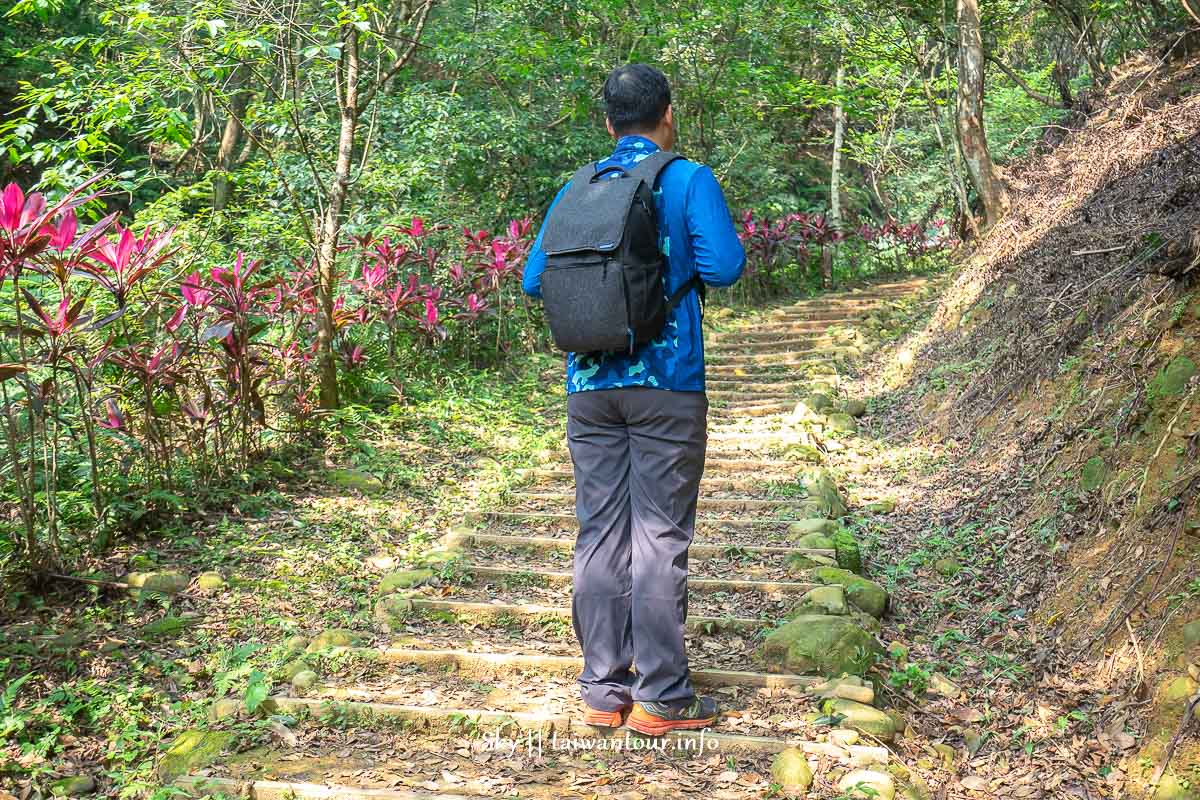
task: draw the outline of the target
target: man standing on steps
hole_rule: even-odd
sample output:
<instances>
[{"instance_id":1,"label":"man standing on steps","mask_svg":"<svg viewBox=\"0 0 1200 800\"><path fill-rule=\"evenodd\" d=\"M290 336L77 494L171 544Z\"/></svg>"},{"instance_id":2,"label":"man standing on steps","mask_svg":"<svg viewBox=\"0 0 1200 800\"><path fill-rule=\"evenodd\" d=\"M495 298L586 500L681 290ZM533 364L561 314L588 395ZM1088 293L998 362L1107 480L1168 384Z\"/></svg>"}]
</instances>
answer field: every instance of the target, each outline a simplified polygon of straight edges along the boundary
<instances>
[{"instance_id":1,"label":"man standing on steps","mask_svg":"<svg viewBox=\"0 0 1200 800\"><path fill-rule=\"evenodd\" d=\"M652 189L658 242L656 282L669 299L660 334L636 347L634 325L628 328L629 348L567 353L568 443L574 467L579 532L574 553L573 624L584 654L584 668L579 680L588 725L617 727L623 724L648 735L708 727L719 713L713 698L697 696L691 684L685 647L688 560L707 441L707 420L701 320L702 286L727 287L739 279L746 258L721 190L711 168L669 154L677 139L668 81L659 70L640 63L613 69L604 85L608 132L617 140L609 158L583 168L556 196L526 264L523 287L528 295L545 298L552 329L549 256L567 250L556 243L591 222L587 208L578 209L582 188L571 194L572 185L640 175ZM575 290L574 313L587 318L591 293L560 282L566 293ZM557 246L546 247L548 228Z\"/></svg>"}]
</instances>

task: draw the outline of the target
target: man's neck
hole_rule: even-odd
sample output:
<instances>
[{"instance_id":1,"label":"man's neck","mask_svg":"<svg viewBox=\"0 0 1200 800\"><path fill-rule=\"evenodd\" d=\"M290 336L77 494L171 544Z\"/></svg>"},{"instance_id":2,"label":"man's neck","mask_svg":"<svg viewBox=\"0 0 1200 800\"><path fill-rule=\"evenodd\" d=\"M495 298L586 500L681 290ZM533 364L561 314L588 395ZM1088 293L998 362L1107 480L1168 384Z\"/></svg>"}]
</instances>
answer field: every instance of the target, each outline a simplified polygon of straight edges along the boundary
<instances>
[{"instance_id":1,"label":"man's neck","mask_svg":"<svg viewBox=\"0 0 1200 800\"><path fill-rule=\"evenodd\" d=\"M617 140L631 136L637 136L648 140L654 143L659 149L664 150L670 149L665 145L666 137L656 132L629 132L618 137Z\"/></svg>"}]
</instances>

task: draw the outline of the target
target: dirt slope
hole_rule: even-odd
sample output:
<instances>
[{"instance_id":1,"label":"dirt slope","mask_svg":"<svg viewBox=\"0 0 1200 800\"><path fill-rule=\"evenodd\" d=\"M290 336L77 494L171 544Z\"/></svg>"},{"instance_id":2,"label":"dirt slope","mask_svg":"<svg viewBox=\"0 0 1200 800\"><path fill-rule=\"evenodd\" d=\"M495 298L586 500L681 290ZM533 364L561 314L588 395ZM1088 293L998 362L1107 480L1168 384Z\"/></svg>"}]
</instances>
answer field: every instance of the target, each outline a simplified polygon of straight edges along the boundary
<instances>
[{"instance_id":1,"label":"dirt slope","mask_svg":"<svg viewBox=\"0 0 1200 800\"><path fill-rule=\"evenodd\" d=\"M1054 150L1011 171L1013 213L983 240L948 283L928 326L897 346L864 385L880 412L873 421L899 452L927 454L927 464L901 464L886 480L902 484L900 515L879 542L876 559L894 564L895 595L915 600L898 611L899 626L920 629L926 640L914 655L941 664L960 656L960 675L980 674L976 701L989 707L987 719L963 721L944 735L971 750L965 771L985 779L1000 797L1200 797L1200 724L1174 737L1199 677L1200 617L1200 468L1195 457L1200 440L1200 300L1193 283L1200 270L1200 60L1166 63L1147 55L1125 64L1087 117Z\"/></svg>"}]
</instances>

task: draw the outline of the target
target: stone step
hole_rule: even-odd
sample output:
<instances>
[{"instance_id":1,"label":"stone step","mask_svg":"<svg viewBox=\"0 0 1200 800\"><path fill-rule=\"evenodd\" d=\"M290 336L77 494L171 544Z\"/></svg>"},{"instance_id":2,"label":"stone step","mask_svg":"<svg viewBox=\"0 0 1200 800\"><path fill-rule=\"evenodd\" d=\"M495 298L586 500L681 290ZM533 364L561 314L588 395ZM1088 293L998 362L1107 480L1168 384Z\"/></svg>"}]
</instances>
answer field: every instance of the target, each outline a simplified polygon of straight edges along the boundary
<instances>
[{"instance_id":1,"label":"stone step","mask_svg":"<svg viewBox=\"0 0 1200 800\"><path fill-rule=\"evenodd\" d=\"M802 363L790 364L711 364L706 367L707 378L716 381L735 381L740 380L759 384L773 382L788 385L793 390L800 390L813 380L828 380L836 377L839 373L839 366L831 360L827 359L811 359Z\"/></svg>"},{"instance_id":2,"label":"stone step","mask_svg":"<svg viewBox=\"0 0 1200 800\"><path fill-rule=\"evenodd\" d=\"M785 414L789 414L795 409L796 400L789 401L731 405L724 409L731 418L743 418L747 417L754 418Z\"/></svg>"},{"instance_id":3,"label":"stone step","mask_svg":"<svg viewBox=\"0 0 1200 800\"><path fill-rule=\"evenodd\" d=\"M574 677L581 672L583 665L582 657L508 653L495 653L442 649L435 650L389 647L381 650L354 648L349 651L369 657L377 657L389 663L412 665L428 670L453 670L456 674L472 676L515 675L534 673ZM815 685L824 679L815 676L701 668L690 670L691 681L703 687L799 688Z\"/></svg>"},{"instance_id":4,"label":"stone step","mask_svg":"<svg viewBox=\"0 0 1200 800\"><path fill-rule=\"evenodd\" d=\"M855 316L814 320L767 320L752 326L741 328L733 328L710 333L708 341L715 345L725 346L746 342L769 342L784 338L803 337L807 336L825 337L830 329L842 329L859 325L863 321Z\"/></svg>"},{"instance_id":5,"label":"stone step","mask_svg":"<svg viewBox=\"0 0 1200 800\"><path fill-rule=\"evenodd\" d=\"M744 492L752 493L765 491L771 483L789 484L795 481L795 472L769 472L751 469L735 473L731 470L722 470L722 475L714 475L717 469L706 463L705 477L701 479L700 492ZM534 485L547 488L555 487L554 491L574 491L574 473L568 465L555 469L533 469L520 471L526 474L518 476L528 481L527 485ZM788 410L792 410L793 404L788 404Z\"/></svg>"},{"instance_id":6,"label":"stone step","mask_svg":"<svg viewBox=\"0 0 1200 800\"><path fill-rule=\"evenodd\" d=\"M441 537L445 547L468 547L474 545L490 545L496 547L525 547L550 551L572 552L575 548L575 540L557 536L519 536L507 534L469 533L464 531L456 531ZM829 558L834 558L835 552L817 547L775 547L767 545L708 545L693 540L688 550L688 558L692 561L726 558L733 553L743 554L749 557L770 557L789 558L793 555L822 555Z\"/></svg>"},{"instance_id":7,"label":"stone step","mask_svg":"<svg viewBox=\"0 0 1200 800\"><path fill-rule=\"evenodd\" d=\"M750 389L740 390L719 389L707 391L707 395L711 403L724 403L733 404L743 402L764 402L788 400L796 401L802 398L799 394L780 390L777 386L762 390L754 390Z\"/></svg>"},{"instance_id":8,"label":"stone step","mask_svg":"<svg viewBox=\"0 0 1200 800\"><path fill-rule=\"evenodd\" d=\"M729 592L757 592L767 594L778 594L801 595L820 586L816 583L788 581L768 581L718 578L702 578L689 576L687 582L688 590L700 593ZM570 587L573 582L573 573L538 569L523 569L467 563L461 563L458 569L479 579L501 581L510 580L531 581L542 587Z\"/></svg>"},{"instance_id":9,"label":"stone step","mask_svg":"<svg viewBox=\"0 0 1200 800\"><path fill-rule=\"evenodd\" d=\"M444 742L431 742L428 750L423 750L406 735L404 757L390 757L336 742L319 751L309 747L302 752L265 749L256 752L244 771L245 777L190 775L177 780L174 787L193 797L225 796L257 800L471 800L482 797L518 797L530 800L560 800L564 797L593 797L594 793L582 794L571 787L570 775L562 783L550 784L525 780L498 785L488 778L499 770L485 768L469 770L484 773L482 779L454 774L453 779L411 781L409 786L390 786L410 775L413 757L421 758L422 753L442 755L451 770L460 766L443 752ZM708 759L726 752L746 758L765 759L760 769L769 768L769 757L784 748L794 746L810 756L826 758L848 767L886 766L892 758L887 748L864 745L843 746L832 742L790 737L775 739L743 735L685 732L669 735L668 739L648 740L623 729L614 734L620 746L608 746L603 753L610 769L647 771L643 763L627 765L620 756L625 751L642 763L652 743L656 751L668 754L667 769L683 760ZM530 746L553 758L553 738L512 740L522 756ZM601 732L586 726L583 731L564 730L558 733L560 742L574 735L595 741ZM339 782L322 779L340 770ZM371 746L371 738L362 743Z\"/></svg>"},{"instance_id":10,"label":"stone step","mask_svg":"<svg viewBox=\"0 0 1200 800\"><path fill-rule=\"evenodd\" d=\"M527 536L478 532L453 532L443 537L442 541L448 547L477 545L554 550L570 552L574 550L574 538L565 536ZM689 548L689 559L694 562L724 558L736 553L749 556L784 557L812 555L834 557L836 551L818 548L804 548L784 546L756 545L707 544L701 541L694 541Z\"/></svg>"},{"instance_id":11,"label":"stone step","mask_svg":"<svg viewBox=\"0 0 1200 800\"><path fill-rule=\"evenodd\" d=\"M701 496L698 502L699 511L736 510L741 511L763 509L779 510L798 505L804 502L804 498L759 499L751 498L717 498ZM574 507L574 493L562 492L512 492L511 497L514 502L533 505L545 503L560 506Z\"/></svg>"},{"instance_id":12,"label":"stone step","mask_svg":"<svg viewBox=\"0 0 1200 800\"><path fill-rule=\"evenodd\" d=\"M807 384L807 379L803 375L799 375L794 372L769 372L753 375L708 375L706 381L707 387L719 390L792 391L796 391L802 388ZM719 368L718 373L729 373L729 368Z\"/></svg>"},{"instance_id":13,"label":"stone step","mask_svg":"<svg viewBox=\"0 0 1200 800\"><path fill-rule=\"evenodd\" d=\"M734 367L744 367L748 365L781 366L799 366L824 361L830 361L840 358L855 357L860 354L858 350L845 347L817 348L778 353L766 353L758 355L737 355L726 353L711 356L706 360L709 367L715 369Z\"/></svg>"},{"instance_id":14,"label":"stone step","mask_svg":"<svg viewBox=\"0 0 1200 800\"><path fill-rule=\"evenodd\" d=\"M466 615L473 624L483 624L494 623L497 618L510 619L514 618L533 619L553 617L571 620L572 613L570 607L529 604L456 600L437 600L422 598L412 598L405 601L414 611L431 611ZM765 619L708 616L688 614L686 629L697 636L723 632L754 632L774 626L775 622Z\"/></svg>"},{"instance_id":15,"label":"stone step","mask_svg":"<svg viewBox=\"0 0 1200 800\"><path fill-rule=\"evenodd\" d=\"M467 512L466 521L471 524L493 520L505 522L557 522L574 528L578 524L574 514L561 511L546 511L485 511ZM696 522L697 534L707 529L727 527L732 528L785 528L795 520L790 518L742 517L699 517Z\"/></svg>"},{"instance_id":16,"label":"stone step","mask_svg":"<svg viewBox=\"0 0 1200 800\"><path fill-rule=\"evenodd\" d=\"M308 713L319 722L323 713L335 707L342 715L392 722L406 722L428 729L451 731L469 721L476 735L494 734L498 731L511 733L515 730L558 734L559 738L576 737L582 738L600 735L642 737L638 733L623 727L611 731L587 726L576 715L539 712L498 711L474 708L429 707L373 702L350 701L333 703L316 698L304 698L276 695L271 698L279 710L293 714ZM752 753L776 753L791 746L801 747L815 754L829 755L845 763L886 763L890 757L887 748L864 745L844 746L795 738L778 738L716 733L705 731L681 731L666 735L680 744L670 749L682 753L698 751L701 741L710 743L704 751L725 754Z\"/></svg>"},{"instance_id":17,"label":"stone step","mask_svg":"<svg viewBox=\"0 0 1200 800\"><path fill-rule=\"evenodd\" d=\"M823 349L847 344L847 337L811 336L769 338L747 342L725 342L723 339L706 347L706 353L712 357L730 354L734 355L764 353L787 353L804 352Z\"/></svg>"}]
</instances>

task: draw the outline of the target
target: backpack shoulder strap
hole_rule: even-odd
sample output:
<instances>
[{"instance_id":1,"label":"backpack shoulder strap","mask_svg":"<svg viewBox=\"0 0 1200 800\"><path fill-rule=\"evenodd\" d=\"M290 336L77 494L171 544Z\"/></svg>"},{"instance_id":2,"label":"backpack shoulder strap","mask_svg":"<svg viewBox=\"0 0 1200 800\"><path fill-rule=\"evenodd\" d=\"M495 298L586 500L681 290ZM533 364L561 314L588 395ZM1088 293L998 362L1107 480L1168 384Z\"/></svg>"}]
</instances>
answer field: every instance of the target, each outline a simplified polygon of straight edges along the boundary
<instances>
[{"instance_id":1,"label":"backpack shoulder strap","mask_svg":"<svg viewBox=\"0 0 1200 800\"><path fill-rule=\"evenodd\" d=\"M670 151L660 150L655 152L636 164L629 173L633 176L642 178L648 186L653 187L658 176L669 164L684 157Z\"/></svg>"}]
</instances>

